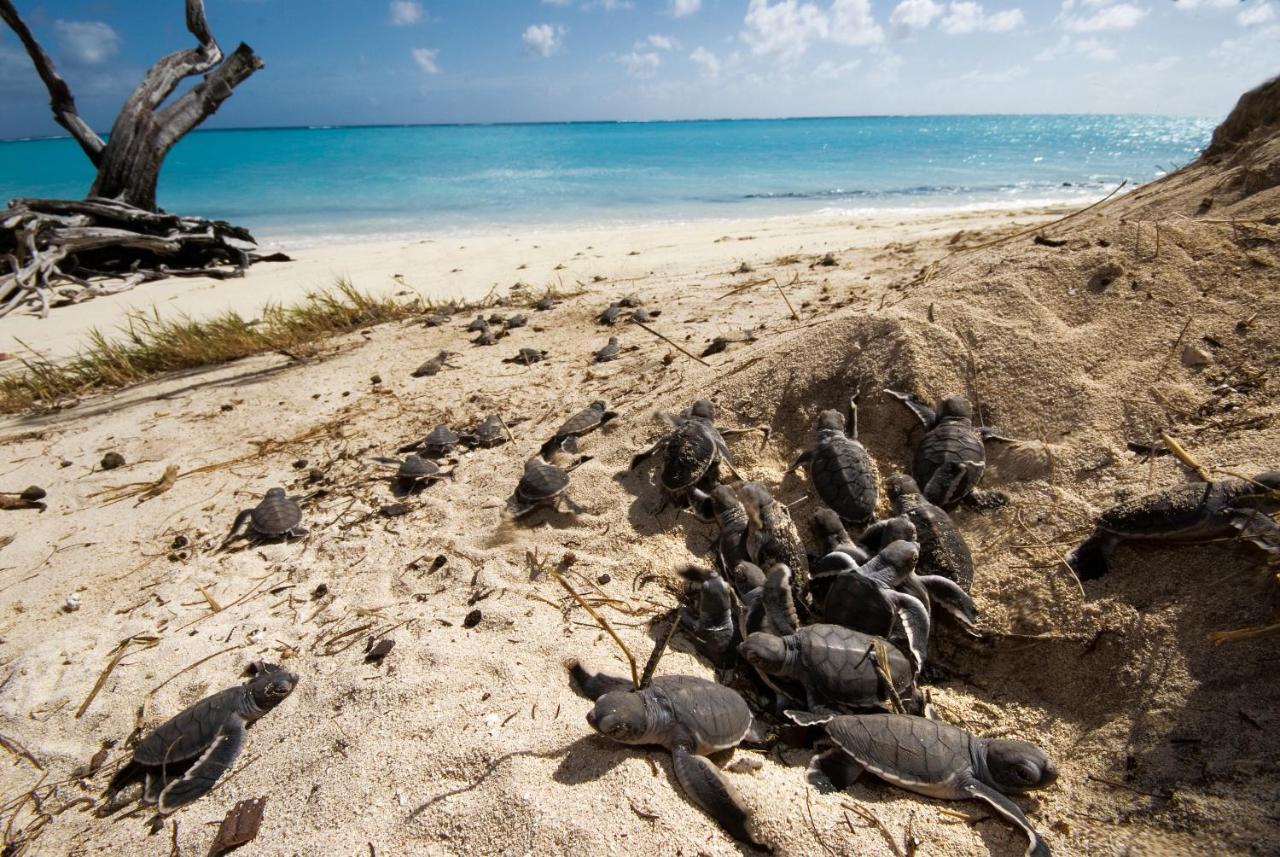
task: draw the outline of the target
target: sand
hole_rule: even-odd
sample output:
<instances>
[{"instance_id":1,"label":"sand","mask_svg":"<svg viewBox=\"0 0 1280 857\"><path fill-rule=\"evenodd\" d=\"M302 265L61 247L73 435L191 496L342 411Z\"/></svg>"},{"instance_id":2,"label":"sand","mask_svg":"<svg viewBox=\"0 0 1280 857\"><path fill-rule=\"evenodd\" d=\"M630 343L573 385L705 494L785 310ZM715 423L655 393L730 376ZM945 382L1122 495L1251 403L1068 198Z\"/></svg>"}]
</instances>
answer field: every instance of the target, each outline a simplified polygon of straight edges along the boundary
<instances>
[{"instance_id":1,"label":"sand","mask_svg":"<svg viewBox=\"0 0 1280 857\"><path fill-rule=\"evenodd\" d=\"M0 653L0 734L43 766L13 753L0 775L11 841L30 836L30 854L205 854L222 815L240 799L268 796L261 834L239 854L746 854L677 792L666 753L621 747L592 734L561 666L568 657L621 676L627 668L615 646L528 559L574 554L573 583L609 598L603 612L641 659L652 649L644 620L675 602L677 566L707 561L712 527L659 506L650 468L628 473L628 459L663 431L655 413L713 397L727 426L769 425L769 442L747 434L731 443L738 466L789 504L802 529L814 507L806 481L783 470L811 438L815 415L862 387L861 434L883 478L910 462L911 417L878 391L889 385L932 398L959 390L978 400L984 420L1019 442L994 450L986 486L1009 494L1007 507L956 513L978 565L973 589L987 641L936 635L934 699L947 719L983 735L1018 736L1042 745L1062 771L1057 785L1019 801L1057 854L1276 854L1280 835L1280 684L1273 679L1280 637L1213 646L1208 632L1274 622L1275 577L1254 548L1232 544L1119 550L1111 575L1081 587L1059 559L1115 499L1189 478L1172 455L1146 459L1126 447L1169 429L1209 468L1250 473L1280 464L1280 401L1272 387L1280 355L1280 261L1275 226L1219 223L1244 204L1275 208L1274 188L1248 197L1219 190L1218 218L1191 220L1198 203L1179 182L1211 182L1214 163L1183 176L1049 229L1060 248L1013 236L1031 215L925 219L901 225L794 221L468 240L465 251L421 243L385 249L355 279L370 288L396 273L421 292L444 295L448 265L474 273L458 291L549 281L555 263L585 290L489 349L469 345L461 326L386 325L334 340L302 364L276 355L158 381L52 415L9 421L3 431L5 488L37 483L50 491L48 512L0 512ZM827 795L804 783L805 751L774 751L756 772L727 774L756 814L756 832L781 855L905 855L908 831L921 855L1021 855L1026 841L978 804L931 801L869 780ZM303 677L294 695L255 726L233 775L150 835L146 812L100 820L90 809L125 752L117 744L91 777L83 769L105 741L124 741L141 717L145 729L236 678L256 658L276 659ZM563 418L599 397L622 416L580 444L593 459L574 473L571 491L585 515L540 513L522 526L501 515L526 459ZM494 411L508 419L516 442L457 456L457 475L411 499L408 515L382 517L392 492L372 459L446 421L457 427ZM233 515L276 483L305 496L307 540L217 551ZM171 301L190 312L286 294L356 261L343 246L276 270ZM756 337L698 363L633 325L604 330L593 319L608 301L630 291L664 312L652 326L696 355L713 337L752 328ZM104 490L158 479L169 464L183 475L158 498L110 503ZM710 668L678 637L660 670L710 676ZM457 369L415 380L410 371L442 347L460 352ZM614 331L627 349L620 361L596 367L589 355ZM365 642L387 635L397 644L381 666L364 663ZM527 344L551 353L530 368L500 362ZM76 717L122 639L136 641ZM124 454L128 467L106 473L94 466L109 449ZM74 312L54 316L49 331L85 325ZM19 794L37 785L44 820ZM1202 351L1205 365L1184 364L1185 345ZM843 808L852 802L872 813L880 828ZM121 305L94 300L84 311L122 312ZM800 317L792 320L776 287L777 278Z\"/></svg>"}]
</instances>

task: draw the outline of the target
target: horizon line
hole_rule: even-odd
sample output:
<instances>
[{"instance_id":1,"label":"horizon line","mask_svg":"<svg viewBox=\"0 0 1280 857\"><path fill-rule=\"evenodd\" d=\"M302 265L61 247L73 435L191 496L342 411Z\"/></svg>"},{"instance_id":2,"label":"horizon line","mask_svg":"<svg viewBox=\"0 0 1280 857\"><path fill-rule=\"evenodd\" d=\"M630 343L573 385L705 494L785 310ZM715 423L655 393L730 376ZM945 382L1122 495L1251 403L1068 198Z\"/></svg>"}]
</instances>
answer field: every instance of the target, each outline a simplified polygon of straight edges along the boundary
<instances>
[{"instance_id":1,"label":"horizon line","mask_svg":"<svg viewBox=\"0 0 1280 857\"><path fill-rule=\"evenodd\" d=\"M1133 112L1071 112L875 114L760 117L738 117L628 120L620 119L459 122L363 123L235 126L194 129L188 134L238 132L344 130L398 128L466 128L574 125L627 125L805 121L1004 117L1061 117L1084 116L1119 117L1137 116L1211 120L1212 117L1193 114ZM40 142L71 139L69 134L0 138L0 143ZM97 132L104 137L109 137L109 132Z\"/></svg>"}]
</instances>

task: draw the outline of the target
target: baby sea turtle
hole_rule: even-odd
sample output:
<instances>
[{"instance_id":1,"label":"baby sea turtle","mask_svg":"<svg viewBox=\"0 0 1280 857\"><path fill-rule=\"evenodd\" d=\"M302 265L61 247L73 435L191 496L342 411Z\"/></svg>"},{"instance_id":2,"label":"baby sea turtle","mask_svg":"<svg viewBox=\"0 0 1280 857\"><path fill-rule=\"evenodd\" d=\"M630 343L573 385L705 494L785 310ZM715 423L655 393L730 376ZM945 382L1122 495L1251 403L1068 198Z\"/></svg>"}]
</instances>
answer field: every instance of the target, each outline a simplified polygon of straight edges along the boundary
<instances>
[{"instance_id":1,"label":"baby sea turtle","mask_svg":"<svg viewBox=\"0 0 1280 857\"><path fill-rule=\"evenodd\" d=\"M416 453L410 453L403 461L389 458L377 458L378 462L397 465L397 470L393 480L393 488L396 494L406 494L414 492L431 483L447 477L451 478L454 471L441 469L435 462Z\"/></svg>"},{"instance_id":2,"label":"baby sea turtle","mask_svg":"<svg viewBox=\"0 0 1280 857\"><path fill-rule=\"evenodd\" d=\"M730 782L706 756L736 747L750 733L753 721L750 709L738 692L703 678L677 675L656 677L646 689L630 690L630 684L605 676L592 676L575 662L568 666L581 689L596 702L587 719L593 730L625 745L660 745L671 752L675 777L690 800L719 823L729 834L746 843L759 844L748 829L752 817Z\"/></svg>"},{"instance_id":3,"label":"baby sea turtle","mask_svg":"<svg viewBox=\"0 0 1280 857\"><path fill-rule=\"evenodd\" d=\"M605 346L594 352L595 361L599 363L615 360L619 357L621 350L617 336L611 336Z\"/></svg>"},{"instance_id":4,"label":"baby sea turtle","mask_svg":"<svg viewBox=\"0 0 1280 857\"><path fill-rule=\"evenodd\" d=\"M258 537L270 539L289 538L302 538L308 534L307 530L299 526L302 519L302 511L296 497L289 497L282 487L273 487L267 491L262 501L253 508L241 511L236 517L230 532L224 543L229 542L236 538L239 530L248 522L251 534Z\"/></svg>"},{"instance_id":5,"label":"baby sea turtle","mask_svg":"<svg viewBox=\"0 0 1280 857\"><path fill-rule=\"evenodd\" d=\"M480 346L491 346L496 344L501 334L496 332L492 327L486 326L472 342L473 345Z\"/></svg>"},{"instance_id":6,"label":"baby sea turtle","mask_svg":"<svg viewBox=\"0 0 1280 857\"><path fill-rule=\"evenodd\" d=\"M859 565L867 561L872 554L854 541L847 531L841 518L832 509L824 508L813 513L811 517L811 530L821 547L821 557L836 552L846 553Z\"/></svg>"},{"instance_id":7,"label":"baby sea turtle","mask_svg":"<svg viewBox=\"0 0 1280 857\"><path fill-rule=\"evenodd\" d=\"M488 328L489 322L482 316L478 316L469 323L466 329L467 332L482 332Z\"/></svg>"},{"instance_id":8,"label":"baby sea turtle","mask_svg":"<svg viewBox=\"0 0 1280 857\"><path fill-rule=\"evenodd\" d=\"M904 474L896 474L887 479L886 490L896 515L908 518L914 526L920 550L917 571L924 575L939 575L956 582L967 591L972 585L974 569L971 553L959 530L946 511L926 499L914 479ZM884 523L879 521L864 532L861 541L868 542L878 535Z\"/></svg>"},{"instance_id":9,"label":"baby sea turtle","mask_svg":"<svg viewBox=\"0 0 1280 857\"><path fill-rule=\"evenodd\" d=\"M808 699L809 718L801 712L787 712L796 722L815 723L842 710L882 709L888 700L908 693L913 685L913 671L907 658L893 646L876 637L833 624L807 625L788 637L754 632L739 646L739 653L753 666L765 673L797 681L804 685ZM891 677L892 689L885 682L885 674Z\"/></svg>"},{"instance_id":10,"label":"baby sea turtle","mask_svg":"<svg viewBox=\"0 0 1280 857\"><path fill-rule=\"evenodd\" d=\"M716 667L728 667L735 653L733 647L735 633L733 601L729 586L721 575L714 571L691 566L678 572L696 588L698 609L696 613L686 607L680 607L680 623L698 645L700 649Z\"/></svg>"},{"instance_id":11,"label":"baby sea turtle","mask_svg":"<svg viewBox=\"0 0 1280 857\"><path fill-rule=\"evenodd\" d=\"M495 312L488 317L487 321L489 325L497 327L503 327L506 322L506 318L499 313Z\"/></svg>"},{"instance_id":12,"label":"baby sea turtle","mask_svg":"<svg viewBox=\"0 0 1280 857\"><path fill-rule=\"evenodd\" d=\"M483 421L465 430L460 436L461 442L472 448L491 448L504 444L508 438L503 422L497 414L488 417Z\"/></svg>"},{"instance_id":13,"label":"baby sea turtle","mask_svg":"<svg viewBox=\"0 0 1280 857\"><path fill-rule=\"evenodd\" d=\"M1280 553L1280 526L1269 516L1280 511L1280 470L1269 470L1249 479L1230 479L1207 482L1189 482L1123 502L1102 513L1097 519L1095 532L1067 557L1082 579L1096 579L1107 572L1109 555L1120 541L1193 543L1232 538L1247 540L1272 553Z\"/></svg>"},{"instance_id":14,"label":"baby sea turtle","mask_svg":"<svg viewBox=\"0 0 1280 857\"><path fill-rule=\"evenodd\" d=\"M739 619L740 632L744 638L752 633L761 632L782 636L793 634L801 626L791 590L790 570L783 564L776 565L767 575L757 566L745 560L736 566L733 573L734 585L740 596L741 613Z\"/></svg>"},{"instance_id":15,"label":"baby sea turtle","mask_svg":"<svg viewBox=\"0 0 1280 857\"><path fill-rule=\"evenodd\" d=\"M397 451L401 453L416 452L429 458L440 458L448 455L460 441L459 436L445 424L440 424L422 439L401 447Z\"/></svg>"},{"instance_id":16,"label":"baby sea turtle","mask_svg":"<svg viewBox=\"0 0 1280 857\"><path fill-rule=\"evenodd\" d=\"M570 483L570 472L589 459L583 459L568 468L562 468L536 456L526 462L523 474L515 490L512 517L520 518L540 507L548 507L558 511L562 505L576 515L584 511L568 497L566 491Z\"/></svg>"},{"instance_id":17,"label":"baby sea turtle","mask_svg":"<svg viewBox=\"0 0 1280 857\"><path fill-rule=\"evenodd\" d=\"M630 317L631 321L641 323L650 323L661 314L661 310L654 310L650 311L643 307L638 307L631 313Z\"/></svg>"},{"instance_id":18,"label":"baby sea turtle","mask_svg":"<svg viewBox=\"0 0 1280 857\"><path fill-rule=\"evenodd\" d=\"M873 519L878 496L875 474L869 455L857 438L857 406L854 400L849 401L847 421L837 410L824 410L817 421L817 441L814 448L803 453L790 468L789 472L803 465L807 467L814 487L820 498L846 522L862 527Z\"/></svg>"},{"instance_id":19,"label":"baby sea turtle","mask_svg":"<svg viewBox=\"0 0 1280 857\"><path fill-rule=\"evenodd\" d=\"M972 599L961 585L949 577L932 573L919 574L923 569L919 558L923 553L918 532L911 518L905 514L874 523L864 531L859 541L860 546L872 554L872 560L861 565L862 571L879 581L916 597L933 615L933 607L939 607L969 633L976 634L977 608ZM908 542L919 551L914 564L890 562L887 566L877 567L882 561L879 554L899 541ZM944 517L945 512L932 506ZM935 544L934 553L938 552Z\"/></svg>"},{"instance_id":20,"label":"baby sea turtle","mask_svg":"<svg viewBox=\"0 0 1280 857\"><path fill-rule=\"evenodd\" d=\"M748 517L743 505L731 488L726 485L717 485L704 500L695 498L695 505L702 505L699 516L716 520L719 529L717 547L721 568L727 570L734 569L739 563L749 559L747 548Z\"/></svg>"},{"instance_id":21,"label":"baby sea turtle","mask_svg":"<svg viewBox=\"0 0 1280 857\"><path fill-rule=\"evenodd\" d=\"M569 417L543 445L540 452L545 457L549 457L557 451L561 450L577 452L577 439L603 426L617 417L617 412L609 410L606 401L598 400L593 402L586 408Z\"/></svg>"},{"instance_id":22,"label":"baby sea turtle","mask_svg":"<svg viewBox=\"0 0 1280 857\"><path fill-rule=\"evenodd\" d=\"M951 396L939 402L936 412L906 394L890 390L884 392L902 401L918 418L927 431L916 450L912 468L912 475L929 501L945 509L953 507L971 493L981 480L986 466L985 440L1005 440L992 429L973 426L973 405L964 396Z\"/></svg>"},{"instance_id":23,"label":"baby sea turtle","mask_svg":"<svg viewBox=\"0 0 1280 857\"><path fill-rule=\"evenodd\" d=\"M779 563L785 564L791 571L795 602L804 610L808 595L809 581L806 551L802 540L786 506L774 499L761 482L747 482L740 487L739 494L748 518L747 550L753 562L763 568L770 568Z\"/></svg>"},{"instance_id":24,"label":"baby sea turtle","mask_svg":"<svg viewBox=\"0 0 1280 857\"><path fill-rule=\"evenodd\" d=\"M516 363L526 365L526 366L543 361L549 352L527 347L522 347L514 357L504 359L503 363Z\"/></svg>"},{"instance_id":25,"label":"baby sea turtle","mask_svg":"<svg viewBox=\"0 0 1280 857\"><path fill-rule=\"evenodd\" d=\"M201 797L212 789L222 775L230 769L244 746L247 727L274 708L290 695L299 680L294 674L272 664L257 664L255 676L246 683L220 691L197 702L158 727L138 743L129 762L116 773L107 789L113 794L139 779L144 780L143 803L156 803L160 814L167 814Z\"/></svg>"},{"instance_id":26,"label":"baby sea turtle","mask_svg":"<svg viewBox=\"0 0 1280 857\"><path fill-rule=\"evenodd\" d=\"M639 297L633 293L623 296L618 302L619 305L625 308L638 308L642 306L642 303Z\"/></svg>"},{"instance_id":27,"label":"baby sea turtle","mask_svg":"<svg viewBox=\"0 0 1280 857\"><path fill-rule=\"evenodd\" d=\"M934 719L896 714L866 714L836 717L825 724L826 733L836 747L815 758L811 770L818 769L840 788L847 787L865 770L896 786L937 799L954 800L980 799L1026 834L1029 842L1024 857L1049 857L1050 849L1030 825L1020 807L1007 796L1045 787L1057 780L1057 770L1041 749L1025 741L981 738L955 726Z\"/></svg>"},{"instance_id":28,"label":"baby sea turtle","mask_svg":"<svg viewBox=\"0 0 1280 857\"><path fill-rule=\"evenodd\" d=\"M450 319L450 315L446 313L437 311L429 314L423 319L423 326L430 328L443 326L448 323Z\"/></svg>"},{"instance_id":29,"label":"baby sea turtle","mask_svg":"<svg viewBox=\"0 0 1280 857\"><path fill-rule=\"evenodd\" d=\"M457 355L453 352L445 350L441 350L436 356L425 362L412 372L412 377L428 377L436 375L445 368L458 368L450 363L451 359Z\"/></svg>"},{"instance_id":30,"label":"baby sea turtle","mask_svg":"<svg viewBox=\"0 0 1280 857\"><path fill-rule=\"evenodd\" d=\"M541 312L548 311L554 308L555 304L555 300L549 291L534 306L534 310Z\"/></svg>"},{"instance_id":31,"label":"baby sea turtle","mask_svg":"<svg viewBox=\"0 0 1280 857\"><path fill-rule=\"evenodd\" d=\"M685 412L675 417L665 417L674 427L672 431L660 438L652 447L634 456L630 466L633 470L659 450L664 451L661 485L666 495L682 503L690 497L690 490L706 483L716 483L719 478L719 466L722 461L735 476L724 437L714 424L715 408L711 401L703 399L696 402ZM701 502L705 495L694 495L694 510L700 514L707 515L707 503Z\"/></svg>"},{"instance_id":32,"label":"baby sea turtle","mask_svg":"<svg viewBox=\"0 0 1280 857\"><path fill-rule=\"evenodd\" d=\"M516 314L507 318L504 323L505 329L510 330L527 326L528 322L527 316L523 314Z\"/></svg>"},{"instance_id":33,"label":"baby sea turtle","mask_svg":"<svg viewBox=\"0 0 1280 857\"><path fill-rule=\"evenodd\" d=\"M623 308L620 303L614 302L609 305L598 317L598 323L611 326L615 324L620 316Z\"/></svg>"}]
</instances>

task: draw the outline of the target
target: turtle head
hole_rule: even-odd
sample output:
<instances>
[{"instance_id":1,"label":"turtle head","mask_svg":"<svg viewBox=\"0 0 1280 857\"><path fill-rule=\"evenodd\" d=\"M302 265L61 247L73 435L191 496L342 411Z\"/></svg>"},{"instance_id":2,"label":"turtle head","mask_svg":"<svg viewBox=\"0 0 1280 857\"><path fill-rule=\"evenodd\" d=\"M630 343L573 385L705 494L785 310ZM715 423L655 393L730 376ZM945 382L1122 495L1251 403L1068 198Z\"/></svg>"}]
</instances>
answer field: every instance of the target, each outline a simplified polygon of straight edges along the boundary
<instances>
[{"instance_id":1,"label":"turtle head","mask_svg":"<svg viewBox=\"0 0 1280 857\"><path fill-rule=\"evenodd\" d=\"M1042 750L1034 745L1021 740L993 739L986 742L986 763L992 782L1002 791L1022 792L1045 787L1057 780L1058 771Z\"/></svg>"},{"instance_id":2,"label":"turtle head","mask_svg":"<svg viewBox=\"0 0 1280 857\"><path fill-rule=\"evenodd\" d=\"M824 540L830 537L842 536L846 533L845 528L838 515L832 509L824 508L812 514L811 522L812 530L819 540Z\"/></svg>"},{"instance_id":3,"label":"turtle head","mask_svg":"<svg viewBox=\"0 0 1280 857\"><path fill-rule=\"evenodd\" d=\"M904 515L900 515L885 521L882 539L882 543L891 546L897 542L917 543L917 530L910 518ZM918 546L915 553L918 560ZM894 565L898 564L895 560Z\"/></svg>"},{"instance_id":4,"label":"turtle head","mask_svg":"<svg viewBox=\"0 0 1280 857\"><path fill-rule=\"evenodd\" d=\"M829 431L833 431L844 432L846 427L844 417L836 410L823 410L818 418L817 427L818 432Z\"/></svg>"},{"instance_id":5,"label":"turtle head","mask_svg":"<svg viewBox=\"0 0 1280 857\"><path fill-rule=\"evenodd\" d=\"M737 507L740 503L733 491L728 485L720 484L711 491L709 496L716 511L721 512Z\"/></svg>"},{"instance_id":6,"label":"turtle head","mask_svg":"<svg viewBox=\"0 0 1280 857\"><path fill-rule=\"evenodd\" d=\"M1255 475L1252 480L1254 487L1259 493L1264 495L1264 505L1269 508L1275 508L1280 509L1280 470L1271 470Z\"/></svg>"},{"instance_id":7,"label":"turtle head","mask_svg":"<svg viewBox=\"0 0 1280 857\"><path fill-rule=\"evenodd\" d=\"M702 419L710 421L715 419L716 410L714 405L710 400L704 399L699 399L693 403L689 412L691 417Z\"/></svg>"},{"instance_id":8,"label":"turtle head","mask_svg":"<svg viewBox=\"0 0 1280 857\"><path fill-rule=\"evenodd\" d=\"M762 483L753 481L744 483L739 489L739 497L747 513L749 519L757 528L762 525L761 515L763 509L767 508L772 501L768 491Z\"/></svg>"},{"instance_id":9,"label":"turtle head","mask_svg":"<svg viewBox=\"0 0 1280 857\"><path fill-rule=\"evenodd\" d=\"M640 694L630 691L612 691L601 696L586 719L591 727L601 734L621 743L642 743L648 731L648 720L646 707Z\"/></svg>"},{"instance_id":10,"label":"turtle head","mask_svg":"<svg viewBox=\"0 0 1280 857\"><path fill-rule=\"evenodd\" d=\"M298 682L297 675L277 665L265 663L255 664L256 674L247 685L255 706L263 712L271 710L290 695Z\"/></svg>"},{"instance_id":11,"label":"turtle head","mask_svg":"<svg viewBox=\"0 0 1280 857\"><path fill-rule=\"evenodd\" d=\"M895 505L905 498L920 494L919 486L911 476L899 473L890 476L886 483L886 488L890 499Z\"/></svg>"},{"instance_id":12,"label":"turtle head","mask_svg":"<svg viewBox=\"0 0 1280 857\"><path fill-rule=\"evenodd\" d=\"M285 497L286 495L285 489L281 487L273 487L268 489L265 495L266 498L270 498Z\"/></svg>"},{"instance_id":13,"label":"turtle head","mask_svg":"<svg viewBox=\"0 0 1280 857\"><path fill-rule=\"evenodd\" d=\"M756 668L768 673L776 673L782 670L787 660L787 648L783 639L771 634L758 632L750 635L738 647L739 653Z\"/></svg>"},{"instance_id":14,"label":"turtle head","mask_svg":"<svg viewBox=\"0 0 1280 857\"><path fill-rule=\"evenodd\" d=\"M602 412L607 411L607 403L602 400L595 400L590 405L590 409Z\"/></svg>"},{"instance_id":15,"label":"turtle head","mask_svg":"<svg viewBox=\"0 0 1280 857\"><path fill-rule=\"evenodd\" d=\"M971 420L973 415L973 407L969 400L962 396L952 396L944 399L938 404L938 420L950 418Z\"/></svg>"},{"instance_id":16,"label":"turtle head","mask_svg":"<svg viewBox=\"0 0 1280 857\"><path fill-rule=\"evenodd\" d=\"M904 578L914 571L919 558L919 547L917 543L900 539L887 544L875 557L882 560L896 571L896 575L900 578Z\"/></svg>"}]
</instances>

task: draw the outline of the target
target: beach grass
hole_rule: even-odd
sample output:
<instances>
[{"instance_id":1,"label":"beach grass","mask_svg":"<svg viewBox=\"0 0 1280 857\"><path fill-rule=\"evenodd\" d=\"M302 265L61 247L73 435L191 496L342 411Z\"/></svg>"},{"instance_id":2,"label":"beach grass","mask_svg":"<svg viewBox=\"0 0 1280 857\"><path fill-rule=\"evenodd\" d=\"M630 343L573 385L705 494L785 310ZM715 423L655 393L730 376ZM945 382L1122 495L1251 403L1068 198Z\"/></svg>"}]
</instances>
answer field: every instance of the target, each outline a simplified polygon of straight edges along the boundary
<instances>
[{"instance_id":1,"label":"beach grass","mask_svg":"<svg viewBox=\"0 0 1280 857\"><path fill-rule=\"evenodd\" d=\"M303 301L293 306L267 305L258 319L248 319L233 311L208 319L196 320L188 317L162 318L156 313L131 313L125 327L114 337L96 329L90 331L87 346L72 359L54 362L40 357L18 358L20 366L0 376L0 412L15 413L62 406L92 392L121 388L172 372L213 366L272 351L297 356L313 352L322 338L421 314L430 303L416 297L408 300L375 296L359 290L346 279L340 279L332 289L309 292Z\"/></svg>"}]
</instances>

